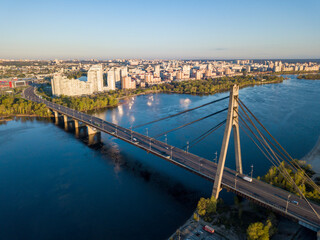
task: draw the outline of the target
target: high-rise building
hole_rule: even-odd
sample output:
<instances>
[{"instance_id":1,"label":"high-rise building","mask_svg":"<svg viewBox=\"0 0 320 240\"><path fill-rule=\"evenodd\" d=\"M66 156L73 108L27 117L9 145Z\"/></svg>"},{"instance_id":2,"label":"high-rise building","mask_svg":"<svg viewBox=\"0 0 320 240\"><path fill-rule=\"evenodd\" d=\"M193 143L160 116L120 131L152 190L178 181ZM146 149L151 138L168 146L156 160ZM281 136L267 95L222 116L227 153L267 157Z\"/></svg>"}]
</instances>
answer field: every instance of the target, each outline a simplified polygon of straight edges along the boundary
<instances>
[{"instance_id":1,"label":"high-rise building","mask_svg":"<svg viewBox=\"0 0 320 240\"><path fill-rule=\"evenodd\" d=\"M205 71L205 76L207 77L211 77L212 73L212 71L208 69Z\"/></svg>"},{"instance_id":2,"label":"high-rise building","mask_svg":"<svg viewBox=\"0 0 320 240\"><path fill-rule=\"evenodd\" d=\"M190 69L191 69L190 65L185 65L182 67L183 77L183 78L188 79L190 78Z\"/></svg>"},{"instance_id":3,"label":"high-rise building","mask_svg":"<svg viewBox=\"0 0 320 240\"><path fill-rule=\"evenodd\" d=\"M177 80L181 80L183 75L182 71L177 71L176 74L176 78Z\"/></svg>"},{"instance_id":4,"label":"high-rise building","mask_svg":"<svg viewBox=\"0 0 320 240\"><path fill-rule=\"evenodd\" d=\"M88 70L87 77L81 77L78 79L74 79L76 78L71 79L67 78L63 73L55 73L53 79L51 80L52 88L52 94L57 96L62 95L70 96L89 95L95 92L100 92L104 90L103 83L103 72L102 65L94 65Z\"/></svg>"},{"instance_id":5,"label":"high-rise building","mask_svg":"<svg viewBox=\"0 0 320 240\"><path fill-rule=\"evenodd\" d=\"M64 95L69 96L89 95L94 92L94 86L93 82L84 81L77 79L70 79L61 73L55 73L53 78L51 81L52 90L52 94L56 96Z\"/></svg>"},{"instance_id":6,"label":"high-rise building","mask_svg":"<svg viewBox=\"0 0 320 240\"><path fill-rule=\"evenodd\" d=\"M120 86L121 77L120 72L120 68L116 68L114 71L114 77L116 84L119 84Z\"/></svg>"},{"instance_id":7,"label":"high-rise building","mask_svg":"<svg viewBox=\"0 0 320 240\"><path fill-rule=\"evenodd\" d=\"M150 73L146 73L145 76L145 82L149 84L151 84L153 81L153 75Z\"/></svg>"},{"instance_id":8,"label":"high-rise building","mask_svg":"<svg viewBox=\"0 0 320 240\"><path fill-rule=\"evenodd\" d=\"M196 70L195 77L196 80L198 80L202 79L202 74L200 70Z\"/></svg>"},{"instance_id":9,"label":"high-rise building","mask_svg":"<svg viewBox=\"0 0 320 240\"><path fill-rule=\"evenodd\" d=\"M133 82L131 78L132 77L126 76L122 78L121 81L121 88L124 89L132 89L136 88L136 84L134 80Z\"/></svg>"},{"instance_id":10,"label":"high-rise building","mask_svg":"<svg viewBox=\"0 0 320 240\"><path fill-rule=\"evenodd\" d=\"M115 76L114 78L115 73L114 69L110 69L107 73L107 90L114 90L116 89L115 84Z\"/></svg>"},{"instance_id":11,"label":"high-rise building","mask_svg":"<svg viewBox=\"0 0 320 240\"><path fill-rule=\"evenodd\" d=\"M93 83L94 92L98 92L103 91L103 70L102 65L93 65L89 70L87 74L87 81Z\"/></svg>"},{"instance_id":12,"label":"high-rise building","mask_svg":"<svg viewBox=\"0 0 320 240\"><path fill-rule=\"evenodd\" d=\"M127 66L123 67L122 67L120 71L121 75L121 80L124 76L125 78L128 74L128 70Z\"/></svg>"},{"instance_id":13,"label":"high-rise building","mask_svg":"<svg viewBox=\"0 0 320 240\"><path fill-rule=\"evenodd\" d=\"M154 74L158 77L160 77L160 65L156 65L154 68Z\"/></svg>"}]
</instances>

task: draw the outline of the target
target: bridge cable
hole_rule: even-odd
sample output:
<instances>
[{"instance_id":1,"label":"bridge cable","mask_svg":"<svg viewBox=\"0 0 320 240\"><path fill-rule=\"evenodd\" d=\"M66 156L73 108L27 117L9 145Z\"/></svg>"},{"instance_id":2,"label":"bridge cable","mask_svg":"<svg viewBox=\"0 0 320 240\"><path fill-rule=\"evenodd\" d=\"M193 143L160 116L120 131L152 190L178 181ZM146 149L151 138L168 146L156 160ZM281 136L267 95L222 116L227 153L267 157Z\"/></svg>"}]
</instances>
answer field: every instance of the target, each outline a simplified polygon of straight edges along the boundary
<instances>
[{"instance_id":1,"label":"bridge cable","mask_svg":"<svg viewBox=\"0 0 320 240\"><path fill-rule=\"evenodd\" d=\"M204 104L197 107L195 107L190 109L184 110L186 111L179 112L175 114L170 115L166 117L165 117L155 120L142 124L132 127L132 129L139 128L143 126L149 125L153 123L154 123L170 118L181 115L182 114L198 109L214 103L224 100L230 97L228 96L221 98Z\"/></svg>"},{"instance_id":2,"label":"bridge cable","mask_svg":"<svg viewBox=\"0 0 320 240\"><path fill-rule=\"evenodd\" d=\"M286 153L288 157L287 157L267 138L267 139L280 153L282 155L286 158L289 165L290 166L302 177L305 177L307 181L312 187L320 192L320 188L309 176L305 171L306 170L302 169L298 162L295 161L290 155L271 134L262 124L249 109L245 106L243 102L239 99L241 102L240 104L244 106L247 110L255 119L263 128L271 137L282 150ZM290 159L287 158L289 157Z\"/></svg>"},{"instance_id":3,"label":"bridge cable","mask_svg":"<svg viewBox=\"0 0 320 240\"><path fill-rule=\"evenodd\" d=\"M242 125L243 125L242 121L240 125L239 123L239 125L241 129L251 140L258 148L269 161L275 168L279 170L282 174L288 181L289 183L290 181L291 180L287 179L287 176L285 176L281 169L280 170L276 163L274 163L274 162L265 152L259 145L250 135L245 129ZM260 139L257 140L259 141L261 145L262 144ZM265 147L263 144L262 146L265 148ZM251 129L248 130L252 131ZM254 132L253 135L255 136Z\"/></svg>"},{"instance_id":4,"label":"bridge cable","mask_svg":"<svg viewBox=\"0 0 320 240\"><path fill-rule=\"evenodd\" d=\"M270 162L278 169L282 172L282 170L278 168L278 166L276 159L274 157L267 148L266 146L261 139L261 138L258 137L248 125L242 117L240 113L239 116L241 123L245 125L245 126L259 142L263 148L264 148L265 152L259 147L258 147ZM288 179L288 178L287 174L283 173L283 176L289 181L287 182L291 182L291 179ZM252 141L258 146L258 144L249 136ZM267 153L269 156L269 157L265 154ZM282 165L280 164L279 164L280 167ZM240 126L241 128L241 125ZM245 132L246 134L246 131Z\"/></svg>"},{"instance_id":5,"label":"bridge cable","mask_svg":"<svg viewBox=\"0 0 320 240\"><path fill-rule=\"evenodd\" d=\"M225 111L229 109L228 108L224 108L224 109L218 111L201 118L188 123L187 123L175 128L162 133L155 136L153 137L156 138L157 138L164 135L177 130L183 128L192 124L200 121L215 115Z\"/></svg>"},{"instance_id":6,"label":"bridge cable","mask_svg":"<svg viewBox=\"0 0 320 240\"><path fill-rule=\"evenodd\" d=\"M286 158L289 165L289 166L293 167L296 171L301 177L305 177L307 180L307 181L312 187L320 192L320 188L306 173L301 167L290 155L281 145L271 134L263 125L257 118L239 98L239 102L238 100L239 105L242 109L243 111L245 110L241 107L243 106L254 118L259 124L268 134L275 142L284 152L284 153L277 148L268 138L266 138L269 143L283 156ZM286 155L283 154L285 153Z\"/></svg>"},{"instance_id":7,"label":"bridge cable","mask_svg":"<svg viewBox=\"0 0 320 240\"><path fill-rule=\"evenodd\" d=\"M199 136L191 141L189 144L189 149L190 148L196 145L197 144L212 133L218 129L222 126L223 126L224 123L226 123L226 119L224 120L208 130L204 133ZM182 148L185 149L188 145L186 145Z\"/></svg>"},{"instance_id":8,"label":"bridge cable","mask_svg":"<svg viewBox=\"0 0 320 240\"><path fill-rule=\"evenodd\" d=\"M284 178L286 178L288 182L292 184L292 185L296 187L300 195L301 196L302 196L309 206L313 211L317 217L319 220L320 218L320 217L316 210L313 207L301 191L292 178L283 165L283 168L281 164L279 164L279 167L272 161L267 157L268 160L280 171ZM258 140L261 144L263 144L260 139L254 134L250 128L248 128L248 125L244 122L246 126L253 134ZM265 149L267 148L263 145L262 145ZM243 121L242 116L240 119ZM269 155L271 154L268 151ZM259 149L261 150L260 146ZM274 159L273 156L272 159ZM241 125L240 126L241 128Z\"/></svg>"},{"instance_id":9,"label":"bridge cable","mask_svg":"<svg viewBox=\"0 0 320 240\"><path fill-rule=\"evenodd\" d=\"M281 166L281 162L278 158L274 151L273 150L270 146L265 139L264 135L263 135L255 125L247 114L248 113L244 112L245 113L247 118L251 124L253 126L260 136L260 137L262 140L262 142L259 140L261 144L263 144L268 147L269 151L273 154L273 159L277 161L275 162L278 162L279 166ZM285 174L288 176L289 176L290 180L289 182L292 182L295 187L296 187L298 191L301 195L301 196L303 195L298 187L295 183L293 179L292 179L290 175L287 171L288 170L284 169ZM244 122L243 118L240 116L243 114L239 114L240 119ZM254 136L258 139L259 139L256 135ZM267 148L266 151L268 151Z\"/></svg>"},{"instance_id":10,"label":"bridge cable","mask_svg":"<svg viewBox=\"0 0 320 240\"><path fill-rule=\"evenodd\" d=\"M274 157L267 148L263 142L253 131L247 124L243 119L241 115L239 113L239 117L241 121L240 123L245 125L245 126L259 142L264 149L266 151L264 152L261 148L253 139L249 134L249 137L257 146L266 157L271 163L273 165L282 173L283 177L287 179L289 181L287 182L292 182L292 180L288 178L287 174L282 171L282 169L279 169L278 165L275 158ZM239 125L244 132L248 135L248 133L242 127L242 125ZM268 157L266 154L266 153L269 155ZM279 166L282 166L280 163Z\"/></svg>"},{"instance_id":11,"label":"bridge cable","mask_svg":"<svg viewBox=\"0 0 320 240\"><path fill-rule=\"evenodd\" d=\"M293 183L293 184L296 188L296 189L299 193L304 199L313 211L319 220L320 218L320 217L316 210L313 207L304 195L300 189L290 175L284 167L283 172L284 173L288 176L290 180L289 182ZM270 149L271 153L273 153L275 158L279 164L279 166L281 166L281 162L279 160L275 155L274 152L270 146L266 141L259 130L255 125L247 114L248 113L244 112L248 118L251 124L256 130L259 134L265 145Z\"/></svg>"}]
</instances>

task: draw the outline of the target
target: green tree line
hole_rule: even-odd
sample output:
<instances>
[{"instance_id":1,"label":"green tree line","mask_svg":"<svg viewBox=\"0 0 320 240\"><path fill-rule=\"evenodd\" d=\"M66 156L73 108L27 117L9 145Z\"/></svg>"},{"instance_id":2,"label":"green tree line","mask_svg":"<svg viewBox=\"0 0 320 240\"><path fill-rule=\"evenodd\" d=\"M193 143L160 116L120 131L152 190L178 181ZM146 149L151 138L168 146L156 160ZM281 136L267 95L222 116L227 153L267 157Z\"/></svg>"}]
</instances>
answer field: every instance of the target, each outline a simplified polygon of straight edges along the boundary
<instances>
[{"instance_id":1,"label":"green tree line","mask_svg":"<svg viewBox=\"0 0 320 240\"><path fill-rule=\"evenodd\" d=\"M63 96L63 95L58 98L52 98L52 102L71 108L80 111L86 111L104 108L107 107L115 106L118 104L118 100L115 96L111 95L102 95L98 96L92 95L94 96L75 97Z\"/></svg>"},{"instance_id":2,"label":"green tree line","mask_svg":"<svg viewBox=\"0 0 320 240\"><path fill-rule=\"evenodd\" d=\"M21 98L16 96L12 96L4 95L5 96L0 96L0 116L21 115L34 115L42 117L50 117L51 113L47 109L45 104L39 104L31 101L25 100Z\"/></svg>"},{"instance_id":3,"label":"green tree line","mask_svg":"<svg viewBox=\"0 0 320 240\"><path fill-rule=\"evenodd\" d=\"M153 89L156 89L162 92L187 93L185 94L212 94L224 91L228 91L232 85L237 84L241 87L249 86L251 85L271 83L277 82L281 82L285 79L282 77L270 75L262 76L253 76L224 77L214 79L202 80L193 80L177 82L174 82L153 86Z\"/></svg>"},{"instance_id":4,"label":"green tree line","mask_svg":"<svg viewBox=\"0 0 320 240\"><path fill-rule=\"evenodd\" d=\"M300 75L296 78L300 79L313 80L320 80L320 74L302 74L304 75Z\"/></svg>"},{"instance_id":5,"label":"green tree line","mask_svg":"<svg viewBox=\"0 0 320 240\"><path fill-rule=\"evenodd\" d=\"M305 173L311 178L315 174L312 170L311 165L305 163L297 160L293 160L301 166L301 170L294 171L289 167L287 163L281 162L279 168L273 166L271 167L265 176L261 177L261 181L262 180L275 186L282 188L295 194L299 195L298 189L290 182L285 178L279 170L280 169L286 170L294 181L300 190L305 196L307 198L315 202L320 203L320 193L309 184L306 180L307 180L303 173Z\"/></svg>"}]
</instances>

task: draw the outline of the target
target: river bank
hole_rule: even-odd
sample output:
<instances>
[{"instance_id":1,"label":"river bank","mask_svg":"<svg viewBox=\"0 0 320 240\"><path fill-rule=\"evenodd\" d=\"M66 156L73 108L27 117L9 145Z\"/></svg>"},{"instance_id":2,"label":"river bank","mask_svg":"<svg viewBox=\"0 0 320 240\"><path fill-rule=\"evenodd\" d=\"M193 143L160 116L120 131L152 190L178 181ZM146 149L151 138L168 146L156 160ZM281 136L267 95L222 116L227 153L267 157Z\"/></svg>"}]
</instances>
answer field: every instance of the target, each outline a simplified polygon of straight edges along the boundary
<instances>
[{"instance_id":1,"label":"river bank","mask_svg":"<svg viewBox=\"0 0 320 240\"><path fill-rule=\"evenodd\" d=\"M14 120L17 117L33 117L48 118L53 117L51 116L43 116L32 114L14 114L12 115L1 116L0 118L0 122L6 122Z\"/></svg>"},{"instance_id":2,"label":"river bank","mask_svg":"<svg viewBox=\"0 0 320 240\"><path fill-rule=\"evenodd\" d=\"M156 93L166 93L187 94L204 96L205 95L213 95L219 93L228 92L233 84L238 84L240 88L269 84L279 83L283 82L284 78L270 75L266 75L259 78L251 76L225 77L225 76L216 79L200 80L195 80L175 81L168 83L164 83L157 85L150 86L149 88L124 89L87 96L81 96L69 97L65 96L54 98L51 97L49 92L40 86L39 89L38 94L48 100L83 112L88 111L103 110L121 105L121 100L131 97Z\"/></svg>"},{"instance_id":3,"label":"river bank","mask_svg":"<svg viewBox=\"0 0 320 240\"><path fill-rule=\"evenodd\" d=\"M312 166L312 170L314 170L317 174L315 175L319 175L320 173L320 135L315 145L308 154L301 159L302 161L306 161L306 163L310 164Z\"/></svg>"}]
</instances>

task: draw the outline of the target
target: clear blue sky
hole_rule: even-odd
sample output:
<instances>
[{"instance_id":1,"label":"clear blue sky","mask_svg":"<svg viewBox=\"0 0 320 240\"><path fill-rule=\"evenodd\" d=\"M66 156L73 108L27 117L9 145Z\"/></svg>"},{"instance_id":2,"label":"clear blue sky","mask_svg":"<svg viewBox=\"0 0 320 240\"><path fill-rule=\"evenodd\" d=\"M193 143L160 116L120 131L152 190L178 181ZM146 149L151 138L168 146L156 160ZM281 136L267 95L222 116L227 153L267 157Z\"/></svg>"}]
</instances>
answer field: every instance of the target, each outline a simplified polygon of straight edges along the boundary
<instances>
[{"instance_id":1,"label":"clear blue sky","mask_svg":"<svg viewBox=\"0 0 320 240\"><path fill-rule=\"evenodd\" d=\"M182 0L149 0L107 1L57 0L53 1L13 0L0 0L0 58L20 58L63 59L78 58L82 59L93 58L102 59L125 58L208 58L212 59L249 58L320 58L320 0L271 0L267 1L259 0L201 0L194 1Z\"/></svg>"}]
</instances>

